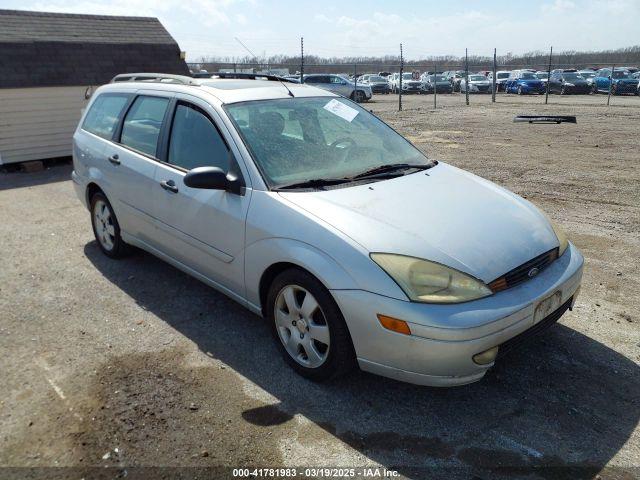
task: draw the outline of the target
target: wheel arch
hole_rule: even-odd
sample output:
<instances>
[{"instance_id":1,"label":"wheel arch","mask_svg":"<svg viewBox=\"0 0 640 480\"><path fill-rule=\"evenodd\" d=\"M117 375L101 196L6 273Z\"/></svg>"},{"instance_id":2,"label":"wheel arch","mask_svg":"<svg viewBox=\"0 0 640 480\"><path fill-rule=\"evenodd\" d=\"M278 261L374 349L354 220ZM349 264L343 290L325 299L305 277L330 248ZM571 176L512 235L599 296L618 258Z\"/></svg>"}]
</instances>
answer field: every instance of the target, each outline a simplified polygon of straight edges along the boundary
<instances>
[{"instance_id":1,"label":"wheel arch","mask_svg":"<svg viewBox=\"0 0 640 480\"><path fill-rule=\"evenodd\" d=\"M356 281L336 259L315 247L300 241L283 238L271 238L262 240L249 246L245 253L245 271L246 297L249 303L256 307L255 310L263 313L266 296L270 286L277 275L288 269L298 269L306 272L318 280L327 290L336 289L355 289L359 288Z\"/></svg>"},{"instance_id":2,"label":"wheel arch","mask_svg":"<svg viewBox=\"0 0 640 480\"><path fill-rule=\"evenodd\" d=\"M90 182L87 186L85 192L86 204L90 209L91 207L91 200L96 193L102 193L106 198L106 194L103 190L98 184L94 182Z\"/></svg>"}]
</instances>

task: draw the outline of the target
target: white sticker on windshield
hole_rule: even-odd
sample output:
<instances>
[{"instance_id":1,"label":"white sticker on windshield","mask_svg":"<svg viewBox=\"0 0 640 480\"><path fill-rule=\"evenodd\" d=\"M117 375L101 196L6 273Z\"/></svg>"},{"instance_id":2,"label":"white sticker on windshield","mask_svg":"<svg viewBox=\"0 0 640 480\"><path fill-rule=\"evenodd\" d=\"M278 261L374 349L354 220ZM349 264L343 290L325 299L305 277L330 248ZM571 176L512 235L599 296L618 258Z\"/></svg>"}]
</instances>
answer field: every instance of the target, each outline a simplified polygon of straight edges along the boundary
<instances>
[{"instance_id":1,"label":"white sticker on windshield","mask_svg":"<svg viewBox=\"0 0 640 480\"><path fill-rule=\"evenodd\" d=\"M359 112L355 109L337 100L333 99L326 104L323 108L328 111L340 117L349 122L350 122L356 117Z\"/></svg>"}]
</instances>

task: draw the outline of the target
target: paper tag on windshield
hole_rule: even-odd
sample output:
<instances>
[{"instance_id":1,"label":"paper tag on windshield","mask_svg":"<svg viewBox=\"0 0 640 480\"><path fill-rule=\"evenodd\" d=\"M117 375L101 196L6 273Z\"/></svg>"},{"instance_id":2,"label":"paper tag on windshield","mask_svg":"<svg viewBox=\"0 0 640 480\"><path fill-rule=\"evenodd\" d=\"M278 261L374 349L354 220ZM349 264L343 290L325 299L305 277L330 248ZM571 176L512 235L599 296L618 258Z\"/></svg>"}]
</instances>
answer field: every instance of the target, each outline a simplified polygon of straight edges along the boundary
<instances>
[{"instance_id":1,"label":"paper tag on windshield","mask_svg":"<svg viewBox=\"0 0 640 480\"><path fill-rule=\"evenodd\" d=\"M346 105L341 102L337 100L333 99L326 104L323 108L328 111L340 117L349 122L350 122L356 117L359 112L355 109Z\"/></svg>"}]
</instances>

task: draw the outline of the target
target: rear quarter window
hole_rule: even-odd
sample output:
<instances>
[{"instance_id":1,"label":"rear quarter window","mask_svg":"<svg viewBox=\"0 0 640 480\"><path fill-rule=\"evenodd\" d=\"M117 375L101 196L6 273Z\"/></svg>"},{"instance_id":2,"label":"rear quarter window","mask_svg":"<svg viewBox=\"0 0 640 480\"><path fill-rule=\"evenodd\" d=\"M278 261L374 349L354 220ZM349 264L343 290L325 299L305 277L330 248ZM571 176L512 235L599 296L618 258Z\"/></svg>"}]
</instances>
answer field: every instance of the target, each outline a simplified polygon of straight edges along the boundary
<instances>
[{"instance_id":1,"label":"rear quarter window","mask_svg":"<svg viewBox=\"0 0 640 480\"><path fill-rule=\"evenodd\" d=\"M93 102L83 122L82 129L106 139L111 139L118 124L123 111L129 100L130 96L125 94L102 94Z\"/></svg>"}]
</instances>

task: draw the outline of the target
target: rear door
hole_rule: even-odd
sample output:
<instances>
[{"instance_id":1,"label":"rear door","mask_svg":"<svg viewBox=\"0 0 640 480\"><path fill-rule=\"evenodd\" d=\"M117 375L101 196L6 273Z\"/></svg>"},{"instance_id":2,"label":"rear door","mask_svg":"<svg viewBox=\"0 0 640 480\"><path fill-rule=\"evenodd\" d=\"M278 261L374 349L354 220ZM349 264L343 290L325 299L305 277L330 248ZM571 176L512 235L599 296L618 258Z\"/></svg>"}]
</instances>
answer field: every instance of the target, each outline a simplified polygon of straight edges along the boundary
<instances>
[{"instance_id":1,"label":"rear door","mask_svg":"<svg viewBox=\"0 0 640 480\"><path fill-rule=\"evenodd\" d=\"M173 94L155 91L139 90L131 101L115 135L115 140L106 147L103 154L107 159L107 166L115 194L114 205L121 229L127 234L131 235L149 244L154 245L155 229L152 213L152 194L155 183L155 173L158 163L158 144L163 123Z\"/></svg>"},{"instance_id":2,"label":"rear door","mask_svg":"<svg viewBox=\"0 0 640 480\"><path fill-rule=\"evenodd\" d=\"M329 78L331 86L331 90L343 96L348 97L351 95L353 87L343 78L339 76L335 75L331 75Z\"/></svg>"},{"instance_id":3,"label":"rear door","mask_svg":"<svg viewBox=\"0 0 640 480\"><path fill-rule=\"evenodd\" d=\"M236 161L240 154L216 111L204 101L186 94L177 94L172 106L169 120L162 143L162 162L158 164L152 194L154 215L158 222L157 240L162 251L177 261L218 284L233 293L244 296L244 263L245 221L251 197L251 188L244 188L241 194L218 190L188 188L182 179L190 169L203 166L216 166L227 172L232 169L245 179L249 178L243 164Z\"/></svg>"}]
</instances>

